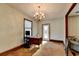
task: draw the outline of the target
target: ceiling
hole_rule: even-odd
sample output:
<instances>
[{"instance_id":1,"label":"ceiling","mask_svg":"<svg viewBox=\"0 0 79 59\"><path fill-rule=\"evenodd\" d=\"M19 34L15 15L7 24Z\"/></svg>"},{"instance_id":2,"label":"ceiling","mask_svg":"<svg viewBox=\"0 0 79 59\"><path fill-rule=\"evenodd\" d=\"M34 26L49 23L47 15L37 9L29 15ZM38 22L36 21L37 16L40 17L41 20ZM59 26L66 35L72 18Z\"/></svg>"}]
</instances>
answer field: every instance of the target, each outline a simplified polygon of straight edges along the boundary
<instances>
[{"instance_id":1,"label":"ceiling","mask_svg":"<svg viewBox=\"0 0 79 59\"><path fill-rule=\"evenodd\" d=\"M65 16L65 14L66 14L68 10L66 9L70 9L69 8L71 4L65 3L10 3L9 5L14 8L15 8L28 16L33 19L33 15L35 14L35 10L37 9L37 6L40 6L41 10L41 12L45 13L46 18L44 19L52 20L56 18L59 18Z\"/></svg>"},{"instance_id":2,"label":"ceiling","mask_svg":"<svg viewBox=\"0 0 79 59\"><path fill-rule=\"evenodd\" d=\"M76 5L69 15L70 16L74 16L79 15L79 3L76 4ZM76 14L76 12L77 12L77 13Z\"/></svg>"}]
</instances>

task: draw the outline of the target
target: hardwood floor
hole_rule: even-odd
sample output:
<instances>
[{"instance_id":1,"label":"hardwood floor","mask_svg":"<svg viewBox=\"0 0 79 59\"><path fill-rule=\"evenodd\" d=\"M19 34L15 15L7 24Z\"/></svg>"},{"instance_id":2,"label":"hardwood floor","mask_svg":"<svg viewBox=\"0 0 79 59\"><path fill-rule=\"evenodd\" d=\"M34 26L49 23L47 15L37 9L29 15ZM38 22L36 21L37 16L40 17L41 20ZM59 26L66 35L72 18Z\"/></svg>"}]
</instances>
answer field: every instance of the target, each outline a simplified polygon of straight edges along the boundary
<instances>
[{"instance_id":1,"label":"hardwood floor","mask_svg":"<svg viewBox=\"0 0 79 59\"><path fill-rule=\"evenodd\" d=\"M58 42L52 41L50 42L49 40L47 43L43 44L37 52L32 55L37 56L66 56L63 43L62 42ZM69 50L69 56L73 56L71 52Z\"/></svg>"},{"instance_id":2,"label":"hardwood floor","mask_svg":"<svg viewBox=\"0 0 79 59\"><path fill-rule=\"evenodd\" d=\"M27 48L22 47L16 50L10 51L6 53L4 53L0 56L31 56L40 48L35 47L31 49L27 49Z\"/></svg>"},{"instance_id":3,"label":"hardwood floor","mask_svg":"<svg viewBox=\"0 0 79 59\"><path fill-rule=\"evenodd\" d=\"M65 56L65 54L64 47L62 42L55 42L51 41L53 42L49 41L44 41L46 42L43 41L40 47L40 48L35 47L30 49L24 48L22 47L16 50L10 51L1 55L2 56ZM72 56L71 52L69 52L69 55Z\"/></svg>"}]
</instances>

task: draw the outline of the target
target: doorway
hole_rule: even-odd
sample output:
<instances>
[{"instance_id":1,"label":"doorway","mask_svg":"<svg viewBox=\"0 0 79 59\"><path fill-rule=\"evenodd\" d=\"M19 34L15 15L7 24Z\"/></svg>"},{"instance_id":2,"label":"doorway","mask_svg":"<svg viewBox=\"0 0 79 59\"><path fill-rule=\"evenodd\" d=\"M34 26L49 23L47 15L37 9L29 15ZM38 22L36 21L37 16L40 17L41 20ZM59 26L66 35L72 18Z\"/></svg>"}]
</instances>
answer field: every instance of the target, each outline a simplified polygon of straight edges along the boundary
<instances>
[{"instance_id":1,"label":"doorway","mask_svg":"<svg viewBox=\"0 0 79 59\"><path fill-rule=\"evenodd\" d=\"M43 24L42 29L43 33L42 31L43 40L45 41L49 41L50 37L50 24Z\"/></svg>"}]
</instances>

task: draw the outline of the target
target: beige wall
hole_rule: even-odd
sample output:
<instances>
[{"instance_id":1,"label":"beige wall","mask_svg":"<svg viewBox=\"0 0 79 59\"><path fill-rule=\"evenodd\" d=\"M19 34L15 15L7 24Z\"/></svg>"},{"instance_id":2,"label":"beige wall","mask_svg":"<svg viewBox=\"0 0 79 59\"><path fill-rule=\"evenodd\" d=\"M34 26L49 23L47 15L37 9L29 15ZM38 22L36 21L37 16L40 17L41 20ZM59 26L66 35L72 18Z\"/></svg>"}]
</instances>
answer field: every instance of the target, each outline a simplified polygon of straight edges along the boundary
<instances>
[{"instance_id":1,"label":"beige wall","mask_svg":"<svg viewBox=\"0 0 79 59\"><path fill-rule=\"evenodd\" d=\"M37 22L35 21L33 21L33 36L37 36Z\"/></svg>"},{"instance_id":2,"label":"beige wall","mask_svg":"<svg viewBox=\"0 0 79 59\"><path fill-rule=\"evenodd\" d=\"M68 35L71 36L75 36L73 35L79 36L79 16L70 16L68 20Z\"/></svg>"},{"instance_id":3,"label":"beige wall","mask_svg":"<svg viewBox=\"0 0 79 59\"><path fill-rule=\"evenodd\" d=\"M65 37L65 21L63 17L61 18L50 20L45 20L42 22L40 23L39 32L41 37L42 35L42 30L41 27L42 29L42 24L44 24L49 23L50 25L50 39L55 40L57 40L64 41Z\"/></svg>"},{"instance_id":4,"label":"beige wall","mask_svg":"<svg viewBox=\"0 0 79 59\"><path fill-rule=\"evenodd\" d=\"M32 20L30 18L26 16L22 13L18 11L10 6L6 4L0 4L0 53L15 47L19 45L23 44L23 22L24 18ZM33 29L33 35L36 35L36 29L37 31L36 27L34 28ZM33 27L36 25L34 21L33 23Z\"/></svg>"}]
</instances>

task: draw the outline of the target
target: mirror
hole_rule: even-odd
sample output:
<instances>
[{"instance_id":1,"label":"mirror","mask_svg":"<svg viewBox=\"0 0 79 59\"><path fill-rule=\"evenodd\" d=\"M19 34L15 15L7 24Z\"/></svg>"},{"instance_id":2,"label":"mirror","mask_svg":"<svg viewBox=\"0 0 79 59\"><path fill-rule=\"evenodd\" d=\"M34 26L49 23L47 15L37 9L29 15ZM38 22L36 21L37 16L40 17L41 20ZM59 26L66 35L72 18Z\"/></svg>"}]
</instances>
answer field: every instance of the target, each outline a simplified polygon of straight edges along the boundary
<instances>
[{"instance_id":1,"label":"mirror","mask_svg":"<svg viewBox=\"0 0 79 59\"><path fill-rule=\"evenodd\" d=\"M73 9L68 16L68 38L70 42L71 46L70 47L71 49L79 52L79 3L77 4L76 5Z\"/></svg>"}]
</instances>

